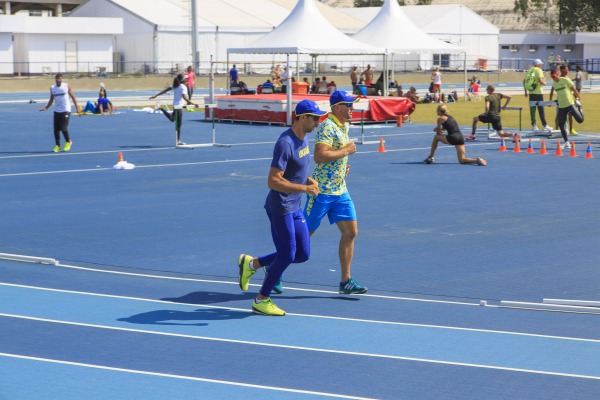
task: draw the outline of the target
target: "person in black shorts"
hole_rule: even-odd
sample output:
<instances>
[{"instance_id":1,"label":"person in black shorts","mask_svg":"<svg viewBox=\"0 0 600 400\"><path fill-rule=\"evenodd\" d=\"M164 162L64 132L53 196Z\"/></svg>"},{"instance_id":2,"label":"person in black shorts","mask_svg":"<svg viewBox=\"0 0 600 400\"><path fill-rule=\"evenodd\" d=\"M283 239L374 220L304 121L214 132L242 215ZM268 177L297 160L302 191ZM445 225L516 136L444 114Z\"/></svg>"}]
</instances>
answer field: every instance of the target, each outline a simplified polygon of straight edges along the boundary
<instances>
[{"instance_id":1,"label":"person in black shorts","mask_svg":"<svg viewBox=\"0 0 600 400\"><path fill-rule=\"evenodd\" d=\"M472 141L476 140L475 135L478 122L490 123L500 137L512 137L514 142L519 136L518 134L512 135L503 131L500 114L502 110L506 108L511 99L511 96L499 93L495 93L495 87L492 85L488 85L486 89L487 95L485 98L485 112L473 118L472 133L464 139L468 141ZM501 104L502 99L506 100L503 106Z\"/></svg>"},{"instance_id":2,"label":"person in black shorts","mask_svg":"<svg viewBox=\"0 0 600 400\"><path fill-rule=\"evenodd\" d=\"M437 113L438 117L436 126L434 129L435 135L433 139L429 156L423 161L427 164L431 164L434 163L434 155L439 142L454 146L455 146L458 160L462 164L476 164L482 166L488 165L487 164L486 160L479 156L475 159L466 157L465 143L463 135L456 120L448 113L448 108L444 105L439 105L437 108ZM443 133L447 131L447 135Z\"/></svg>"}]
</instances>

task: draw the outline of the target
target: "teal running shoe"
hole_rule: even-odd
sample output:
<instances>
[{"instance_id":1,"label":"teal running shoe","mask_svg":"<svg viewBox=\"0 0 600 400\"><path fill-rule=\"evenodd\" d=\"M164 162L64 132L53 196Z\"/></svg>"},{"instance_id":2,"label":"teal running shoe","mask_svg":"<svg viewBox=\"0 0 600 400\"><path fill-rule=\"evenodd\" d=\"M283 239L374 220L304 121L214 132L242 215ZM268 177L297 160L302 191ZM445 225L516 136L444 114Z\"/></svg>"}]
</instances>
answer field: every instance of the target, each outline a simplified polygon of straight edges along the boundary
<instances>
[{"instance_id":1,"label":"teal running shoe","mask_svg":"<svg viewBox=\"0 0 600 400\"><path fill-rule=\"evenodd\" d=\"M282 285L282 276L274 287L273 289L273 293L274 292L277 294L282 294L284 291L284 289ZM268 272L268 266L264 266L263 269L266 275Z\"/></svg>"},{"instance_id":2,"label":"teal running shoe","mask_svg":"<svg viewBox=\"0 0 600 400\"><path fill-rule=\"evenodd\" d=\"M282 279L280 279L274 287L273 290L276 294L282 294L284 291L284 289L282 285Z\"/></svg>"},{"instance_id":3,"label":"teal running shoe","mask_svg":"<svg viewBox=\"0 0 600 400\"><path fill-rule=\"evenodd\" d=\"M352 278L350 278L345 282L341 282L339 286L339 293L342 294L361 294L366 293L368 289L367 288L362 286Z\"/></svg>"}]
</instances>

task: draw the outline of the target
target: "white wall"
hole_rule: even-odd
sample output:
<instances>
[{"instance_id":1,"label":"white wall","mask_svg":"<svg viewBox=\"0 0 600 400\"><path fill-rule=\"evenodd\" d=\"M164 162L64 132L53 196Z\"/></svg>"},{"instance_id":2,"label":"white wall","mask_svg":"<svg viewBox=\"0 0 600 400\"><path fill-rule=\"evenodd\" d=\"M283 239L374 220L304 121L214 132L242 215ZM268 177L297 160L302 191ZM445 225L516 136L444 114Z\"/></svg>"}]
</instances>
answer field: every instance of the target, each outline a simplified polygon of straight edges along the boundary
<instances>
[{"instance_id":1,"label":"white wall","mask_svg":"<svg viewBox=\"0 0 600 400\"><path fill-rule=\"evenodd\" d=\"M95 73L98 67L105 67L107 72L112 71L112 56L113 48L111 36L69 35L58 34L54 35L26 34L17 34L23 54L20 61L27 63L20 72L27 72L35 74L42 73L72 72L85 73ZM77 64L74 71L66 71L66 42L77 42Z\"/></svg>"},{"instance_id":2,"label":"white wall","mask_svg":"<svg viewBox=\"0 0 600 400\"><path fill-rule=\"evenodd\" d=\"M9 33L0 33L0 74L4 75L13 73L13 48L12 35Z\"/></svg>"},{"instance_id":3,"label":"white wall","mask_svg":"<svg viewBox=\"0 0 600 400\"><path fill-rule=\"evenodd\" d=\"M68 18L91 17L101 16L108 18L116 18L121 19L123 26L123 34L114 36L114 45L113 52L121 54L124 68L122 72L133 73L143 70L143 62L154 63L156 47L158 44L158 36L155 32L155 26L148 22L105 0L90 0L82 5L72 12Z\"/></svg>"}]
</instances>

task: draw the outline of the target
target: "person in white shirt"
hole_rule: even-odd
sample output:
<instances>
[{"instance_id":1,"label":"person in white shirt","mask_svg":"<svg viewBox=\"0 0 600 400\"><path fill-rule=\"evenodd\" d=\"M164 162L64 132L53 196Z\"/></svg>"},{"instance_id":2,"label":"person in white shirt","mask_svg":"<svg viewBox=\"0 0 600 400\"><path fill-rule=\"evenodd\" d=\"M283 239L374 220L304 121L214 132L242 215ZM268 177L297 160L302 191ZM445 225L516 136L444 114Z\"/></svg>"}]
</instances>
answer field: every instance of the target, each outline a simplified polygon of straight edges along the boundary
<instances>
[{"instance_id":1,"label":"person in white shirt","mask_svg":"<svg viewBox=\"0 0 600 400\"><path fill-rule=\"evenodd\" d=\"M67 152L71 149L72 141L70 138L68 130L69 119L71 111L71 99L77 111L78 115L81 115L76 99L69 85L63 82L63 75L59 73L55 75L55 85L52 85L50 89L50 98L46 106L40 109L40 111L46 111L55 101L54 116L54 128L55 146L52 152L58 152L61 150L60 137L60 132L62 131L65 141L64 151Z\"/></svg>"},{"instance_id":2,"label":"person in white shirt","mask_svg":"<svg viewBox=\"0 0 600 400\"><path fill-rule=\"evenodd\" d=\"M153 99L173 89L173 112L170 113L161 107L160 109L169 120L176 123L176 129L177 145L185 145L180 139L183 113L182 111L185 104L193 105L197 108L199 108L198 104L192 102L187 96L186 79L183 74L178 74L174 79L172 85L150 98Z\"/></svg>"}]
</instances>

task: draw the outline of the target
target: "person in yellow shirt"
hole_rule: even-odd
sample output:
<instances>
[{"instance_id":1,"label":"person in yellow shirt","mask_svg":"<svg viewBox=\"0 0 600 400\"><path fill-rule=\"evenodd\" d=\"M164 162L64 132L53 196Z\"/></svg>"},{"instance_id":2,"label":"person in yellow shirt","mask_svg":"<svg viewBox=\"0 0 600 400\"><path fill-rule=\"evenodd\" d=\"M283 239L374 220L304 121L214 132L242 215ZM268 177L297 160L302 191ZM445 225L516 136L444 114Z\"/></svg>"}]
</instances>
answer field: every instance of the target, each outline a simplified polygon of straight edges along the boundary
<instances>
[{"instance_id":1,"label":"person in yellow shirt","mask_svg":"<svg viewBox=\"0 0 600 400\"><path fill-rule=\"evenodd\" d=\"M338 225L341 235L338 251L341 273L339 288L339 294L361 294L366 293L368 289L357 282L351 275L351 265L354 253L355 239L358 233L357 217L354 204L346 185L346 178L350 168L348 161L350 155L356 153L356 144L349 137L349 121L352 117L355 102L359 101L359 97L353 97L342 91L335 91L330 97L331 111L326 119L318 127L315 140L314 155L315 166L311 177L319 183L319 195L308 194L304 212L310 235L314 233L320 225L321 221L327 216L329 223Z\"/></svg>"},{"instance_id":2,"label":"person in yellow shirt","mask_svg":"<svg viewBox=\"0 0 600 400\"><path fill-rule=\"evenodd\" d=\"M564 141L563 148L571 149L571 146L568 140L566 125L567 115L572 114L574 119L579 123L583 122L584 118L581 106L581 99L580 95L571 79L566 76L559 76L559 70L552 71L551 77L553 81L552 88L557 94L558 107L557 116L558 124ZM564 73L568 72L568 67L562 65L561 70L565 69Z\"/></svg>"},{"instance_id":3,"label":"person in yellow shirt","mask_svg":"<svg viewBox=\"0 0 600 400\"><path fill-rule=\"evenodd\" d=\"M523 81L523 85L525 93L525 97L529 97L529 101L543 101L543 86L547 85L544 78L544 74L541 68L543 62L539 59L535 59L533 65L527 72ZM544 107L542 106L537 106L540 119L543 129L551 131L552 129L546 122ZM533 131L537 131L538 129L536 122L535 110L535 106L530 108L531 122Z\"/></svg>"}]
</instances>

